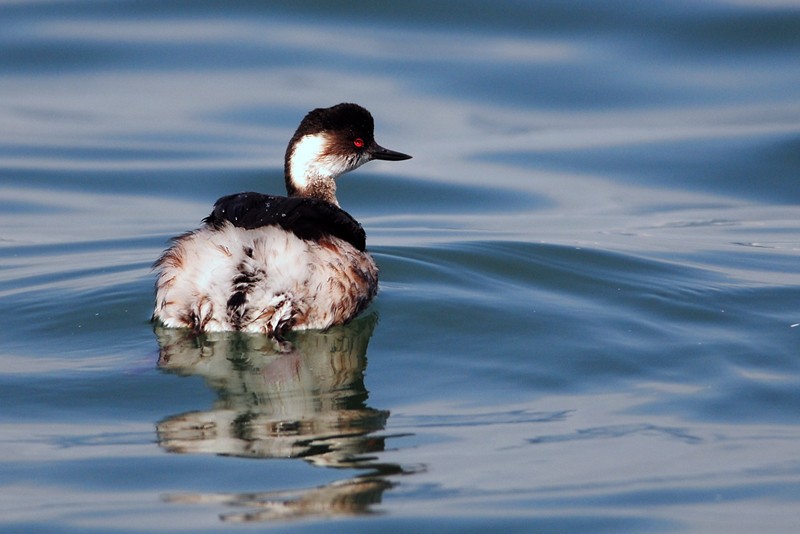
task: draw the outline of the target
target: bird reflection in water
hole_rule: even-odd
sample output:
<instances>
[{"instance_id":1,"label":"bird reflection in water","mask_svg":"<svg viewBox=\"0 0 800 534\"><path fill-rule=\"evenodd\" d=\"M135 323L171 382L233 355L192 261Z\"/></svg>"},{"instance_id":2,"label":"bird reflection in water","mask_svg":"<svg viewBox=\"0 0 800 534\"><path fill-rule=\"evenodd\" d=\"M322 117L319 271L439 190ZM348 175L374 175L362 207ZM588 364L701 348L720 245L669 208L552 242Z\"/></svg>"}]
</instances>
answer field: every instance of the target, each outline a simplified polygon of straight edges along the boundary
<instances>
[{"instance_id":1,"label":"bird reflection in water","mask_svg":"<svg viewBox=\"0 0 800 534\"><path fill-rule=\"evenodd\" d=\"M157 424L158 443L167 451L178 453L206 453L253 458L301 458L317 466L369 470L364 474L324 486L302 490L233 494L176 494L165 497L170 502L218 504L247 508L246 512L226 514L221 519L229 521L252 521L367 514L372 512L371 505L381 502L383 492L394 485L386 477L413 472L396 464L380 463L375 454L384 450L386 435L378 435L385 427L390 412L368 407L363 377L366 364L366 350L377 319L374 315L367 315L346 325L332 328L324 332L297 332L280 344L267 337L238 333L210 333L197 335L182 329L155 328L160 347L159 368L180 375L199 375L218 393L218 399L210 410L188 412L167 417Z\"/></svg>"}]
</instances>

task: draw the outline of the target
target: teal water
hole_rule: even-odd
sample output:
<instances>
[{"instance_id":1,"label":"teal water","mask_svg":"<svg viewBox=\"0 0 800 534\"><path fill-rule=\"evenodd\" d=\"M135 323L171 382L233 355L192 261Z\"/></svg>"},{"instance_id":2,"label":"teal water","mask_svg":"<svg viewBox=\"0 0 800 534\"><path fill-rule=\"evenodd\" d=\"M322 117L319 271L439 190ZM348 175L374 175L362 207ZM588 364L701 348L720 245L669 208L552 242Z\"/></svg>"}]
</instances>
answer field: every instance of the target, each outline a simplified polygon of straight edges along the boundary
<instances>
[{"instance_id":1,"label":"teal water","mask_svg":"<svg viewBox=\"0 0 800 534\"><path fill-rule=\"evenodd\" d=\"M0 530L11 532L122 532L263 530L421 532L794 532L800 518L800 5L793 1L591 2L408 2L395 5L259 2L40 1L0 2L0 490ZM282 352L263 338L231 334L196 338L150 325L154 281L150 266L173 236L197 226L218 196L239 191L282 192L282 158L286 143L306 110L343 101L356 101L374 112L379 143L415 156L402 164L372 163L341 179L338 199L364 226L381 271L381 294L366 315L346 327L296 335Z\"/></svg>"}]
</instances>

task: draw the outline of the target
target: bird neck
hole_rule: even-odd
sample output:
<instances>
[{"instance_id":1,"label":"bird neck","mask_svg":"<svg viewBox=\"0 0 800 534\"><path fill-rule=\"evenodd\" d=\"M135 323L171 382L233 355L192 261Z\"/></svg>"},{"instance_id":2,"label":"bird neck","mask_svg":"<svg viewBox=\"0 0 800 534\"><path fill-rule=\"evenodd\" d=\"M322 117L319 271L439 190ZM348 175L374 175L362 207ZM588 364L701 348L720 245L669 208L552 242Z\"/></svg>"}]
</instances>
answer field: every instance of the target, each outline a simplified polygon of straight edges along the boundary
<instances>
[{"instance_id":1,"label":"bird neck","mask_svg":"<svg viewBox=\"0 0 800 534\"><path fill-rule=\"evenodd\" d=\"M339 204L336 195L336 183L334 179L329 176L322 176L318 174L305 174L302 187L290 187L288 183L297 184L291 177L287 177L287 189L289 196L295 196L319 199L326 201L339 207Z\"/></svg>"}]
</instances>

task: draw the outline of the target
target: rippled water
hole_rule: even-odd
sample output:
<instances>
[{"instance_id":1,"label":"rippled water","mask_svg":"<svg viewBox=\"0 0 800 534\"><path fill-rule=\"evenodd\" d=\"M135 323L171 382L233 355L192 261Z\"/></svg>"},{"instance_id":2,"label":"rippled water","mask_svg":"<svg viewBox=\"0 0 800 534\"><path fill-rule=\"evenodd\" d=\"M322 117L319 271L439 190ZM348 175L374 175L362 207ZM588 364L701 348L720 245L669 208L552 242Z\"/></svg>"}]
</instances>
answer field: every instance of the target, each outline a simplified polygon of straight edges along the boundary
<instances>
[{"instance_id":1,"label":"rippled water","mask_svg":"<svg viewBox=\"0 0 800 534\"><path fill-rule=\"evenodd\" d=\"M326 531L601 531L793 532L800 521L800 236L800 6L793 1L595 2L407 2L395 5L249 2L45 1L0 2L0 369L0 526L5 531L220 531L235 525ZM219 195L244 190L282 192L282 155L289 137L306 110L342 101L360 102L375 114L379 142L415 156L408 163L372 163L341 180L339 201L364 224L382 273L380 296L365 316L345 327L296 335L282 348L263 338L230 334L196 338L150 325L153 276L149 268L170 237L196 226Z\"/></svg>"}]
</instances>

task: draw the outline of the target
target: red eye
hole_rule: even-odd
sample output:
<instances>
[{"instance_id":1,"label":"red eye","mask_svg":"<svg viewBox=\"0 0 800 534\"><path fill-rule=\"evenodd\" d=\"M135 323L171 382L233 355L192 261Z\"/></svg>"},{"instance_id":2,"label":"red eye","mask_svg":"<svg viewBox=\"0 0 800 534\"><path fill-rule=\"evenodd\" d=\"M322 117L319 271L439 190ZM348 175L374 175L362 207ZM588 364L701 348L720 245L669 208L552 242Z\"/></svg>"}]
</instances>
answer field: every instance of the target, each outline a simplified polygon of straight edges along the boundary
<instances>
[{"instance_id":1,"label":"red eye","mask_svg":"<svg viewBox=\"0 0 800 534\"><path fill-rule=\"evenodd\" d=\"M359 138L356 138L353 143L357 148L361 148L364 146L364 142L363 139Z\"/></svg>"}]
</instances>

